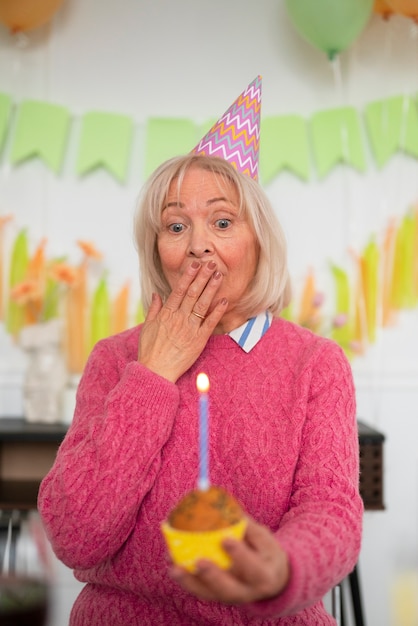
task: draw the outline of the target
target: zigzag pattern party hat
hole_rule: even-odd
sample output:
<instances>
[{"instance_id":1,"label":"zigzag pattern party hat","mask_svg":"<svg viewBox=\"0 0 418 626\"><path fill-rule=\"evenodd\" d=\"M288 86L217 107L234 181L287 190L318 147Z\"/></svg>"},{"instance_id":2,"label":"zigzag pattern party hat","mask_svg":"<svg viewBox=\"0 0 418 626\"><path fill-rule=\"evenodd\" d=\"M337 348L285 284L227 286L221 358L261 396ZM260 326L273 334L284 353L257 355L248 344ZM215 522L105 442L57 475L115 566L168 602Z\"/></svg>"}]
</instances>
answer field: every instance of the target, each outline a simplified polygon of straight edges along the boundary
<instances>
[{"instance_id":1,"label":"zigzag pattern party hat","mask_svg":"<svg viewBox=\"0 0 418 626\"><path fill-rule=\"evenodd\" d=\"M220 157L233 164L238 171L256 180L258 179L258 165L260 130L261 93L262 81L261 76L257 76L248 86L202 139L192 151L194 153Z\"/></svg>"}]
</instances>

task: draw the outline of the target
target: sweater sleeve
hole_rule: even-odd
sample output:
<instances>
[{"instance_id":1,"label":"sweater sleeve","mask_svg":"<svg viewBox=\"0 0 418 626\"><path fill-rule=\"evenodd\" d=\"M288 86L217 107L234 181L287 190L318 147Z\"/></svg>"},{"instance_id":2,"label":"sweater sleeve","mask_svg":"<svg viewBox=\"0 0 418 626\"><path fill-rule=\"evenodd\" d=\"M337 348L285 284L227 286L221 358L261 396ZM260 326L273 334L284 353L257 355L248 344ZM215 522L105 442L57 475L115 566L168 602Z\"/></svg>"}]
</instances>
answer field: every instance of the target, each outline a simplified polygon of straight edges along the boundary
<instances>
[{"instance_id":1,"label":"sweater sleeve","mask_svg":"<svg viewBox=\"0 0 418 626\"><path fill-rule=\"evenodd\" d=\"M74 419L59 449L53 466L41 483L38 499L38 507L55 554L69 567L81 569L93 567L115 554L132 530L141 502L152 486L160 466L162 449L170 435L179 400L178 389L175 385L153 373L135 361L129 362L114 349L112 339L99 342L92 351L79 385Z\"/></svg>"},{"instance_id":2,"label":"sweater sleeve","mask_svg":"<svg viewBox=\"0 0 418 626\"><path fill-rule=\"evenodd\" d=\"M305 412L304 426L301 433L300 452L288 509L275 536L288 556L290 564L290 580L284 591L274 599L248 604L244 611L261 617L282 616L294 614L322 599L325 594L353 570L358 558L361 543L363 504L359 491L359 449L354 388L350 366L344 354L337 344L326 340L311 366L306 368L298 384L299 394L303 398L303 388L309 386L306 402L300 401L297 411Z\"/></svg>"}]
</instances>

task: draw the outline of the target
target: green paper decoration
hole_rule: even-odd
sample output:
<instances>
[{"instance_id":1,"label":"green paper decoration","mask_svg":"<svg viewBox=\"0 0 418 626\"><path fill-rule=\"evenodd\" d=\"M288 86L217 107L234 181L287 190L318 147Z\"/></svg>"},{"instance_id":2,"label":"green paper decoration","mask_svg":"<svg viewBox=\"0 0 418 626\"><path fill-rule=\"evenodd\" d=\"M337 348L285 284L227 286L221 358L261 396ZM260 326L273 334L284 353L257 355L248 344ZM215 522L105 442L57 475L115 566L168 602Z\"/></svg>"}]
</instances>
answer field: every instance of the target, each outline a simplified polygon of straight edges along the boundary
<instances>
[{"instance_id":1,"label":"green paper decoration","mask_svg":"<svg viewBox=\"0 0 418 626\"><path fill-rule=\"evenodd\" d=\"M402 150L414 157L418 157L418 116L416 104L412 98L404 96L399 96L372 103L366 106L365 113L366 125L374 157L379 168L383 167L398 150Z\"/></svg>"},{"instance_id":2,"label":"green paper decoration","mask_svg":"<svg viewBox=\"0 0 418 626\"><path fill-rule=\"evenodd\" d=\"M144 310L143 304L140 300L137 305L137 308L135 314L135 324L139 325L140 324L144 322L146 316Z\"/></svg>"},{"instance_id":3,"label":"green paper decoration","mask_svg":"<svg viewBox=\"0 0 418 626\"><path fill-rule=\"evenodd\" d=\"M27 100L19 106L16 128L11 151L11 162L15 164L30 158L39 156L56 174L60 170L63 160L68 135L70 120L68 111L65 107L43 102Z\"/></svg>"},{"instance_id":4,"label":"green paper decoration","mask_svg":"<svg viewBox=\"0 0 418 626\"><path fill-rule=\"evenodd\" d=\"M352 106L318 113L312 117L310 125L314 157L319 177L323 177L339 162L351 165L360 171L365 171L366 167L361 130L357 111Z\"/></svg>"},{"instance_id":5,"label":"green paper decoration","mask_svg":"<svg viewBox=\"0 0 418 626\"><path fill-rule=\"evenodd\" d=\"M98 341L109 336L111 333L111 303L106 274L100 280L93 294L91 308L90 331L90 351Z\"/></svg>"},{"instance_id":6,"label":"green paper decoration","mask_svg":"<svg viewBox=\"0 0 418 626\"><path fill-rule=\"evenodd\" d=\"M332 329L331 336L335 341L341 345L348 355L350 347L350 342L352 338L352 331L350 319L350 283L347 272L340 267L333 264L331 264L331 272L334 278L335 292L335 308L337 316L342 315L346 316L347 320L345 324L339 327L335 327Z\"/></svg>"},{"instance_id":7,"label":"green paper decoration","mask_svg":"<svg viewBox=\"0 0 418 626\"><path fill-rule=\"evenodd\" d=\"M399 226L397 245L399 249L398 268L398 283L395 288L397 291L395 301L399 308L412 308L416 305L414 276L414 254L416 242L415 239L415 220L412 212L404 216Z\"/></svg>"},{"instance_id":8,"label":"green paper decoration","mask_svg":"<svg viewBox=\"0 0 418 626\"><path fill-rule=\"evenodd\" d=\"M11 109L11 97L6 94L0 93L0 152L3 146L7 131L7 126L9 122L10 115Z\"/></svg>"},{"instance_id":9,"label":"green paper decoration","mask_svg":"<svg viewBox=\"0 0 418 626\"><path fill-rule=\"evenodd\" d=\"M366 168L364 139L359 122L359 114L352 106L314 114L310 121L293 114L264 118L261 122L260 165L260 181L265 185L286 168L305 182L311 178L311 159L320 177L324 177L338 163L350 165L363 172ZM33 157L41 157L50 168L58 173L62 165L70 128L70 114L66 108L48 103L28 100L17 107L16 126L12 137L9 159L12 165ZM128 116L97 111L87 113L82 119L75 169L80 176L99 167L106 167L120 183L126 181L135 122ZM383 167L395 152L400 150L418 159L418 104L413 97L396 96L366 105L364 112L366 133L377 167ZM147 121L144 161L144 172L147 177L165 160L178 154L187 154L218 119L214 118L204 123L195 124L192 120L180 118L152 118ZM13 104L9 94L0 93L0 152L5 142Z\"/></svg>"},{"instance_id":10,"label":"green paper decoration","mask_svg":"<svg viewBox=\"0 0 418 626\"><path fill-rule=\"evenodd\" d=\"M191 121L186 119L166 118L151 118L147 124L145 175L146 179L163 161L180 154L187 154L192 150L197 142L197 132L196 125Z\"/></svg>"},{"instance_id":11,"label":"green paper decoration","mask_svg":"<svg viewBox=\"0 0 418 626\"><path fill-rule=\"evenodd\" d=\"M29 254L28 235L26 229L21 229L17 235L13 244L10 263L9 274L9 281L8 286L10 290L25 279L29 261ZM25 315L24 308L10 298L9 299L6 314L6 328L9 333L15 337L17 337L25 322Z\"/></svg>"},{"instance_id":12,"label":"green paper decoration","mask_svg":"<svg viewBox=\"0 0 418 626\"><path fill-rule=\"evenodd\" d=\"M309 147L305 120L299 115L287 115L266 118L261 121L259 166L260 170L260 180L265 184L269 183L282 169L288 169L305 181L309 180Z\"/></svg>"},{"instance_id":13,"label":"green paper decoration","mask_svg":"<svg viewBox=\"0 0 418 626\"><path fill-rule=\"evenodd\" d=\"M373 237L365 247L361 259L361 270L362 280L364 287L364 300L365 314L367 325L367 335L370 343L376 342L376 331L378 311L379 277L380 249L374 237Z\"/></svg>"},{"instance_id":14,"label":"green paper decoration","mask_svg":"<svg viewBox=\"0 0 418 626\"><path fill-rule=\"evenodd\" d=\"M83 118L76 170L78 174L83 174L100 167L107 168L121 183L126 180L133 134L133 120L127 116L103 112L88 112Z\"/></svg>"},{"instance_id":15,"label":"green paper decoration","mask_svg":"<svg viewBox=\"0 0 418 626\"><path fill-rule=\"evenodd\" d=\"M349 46L358 36L365 27L372 13L374 0L285 0L286 7L293 24L302 36L315 47L326 54L330 60Z\"/></svg>"}]
</instances>

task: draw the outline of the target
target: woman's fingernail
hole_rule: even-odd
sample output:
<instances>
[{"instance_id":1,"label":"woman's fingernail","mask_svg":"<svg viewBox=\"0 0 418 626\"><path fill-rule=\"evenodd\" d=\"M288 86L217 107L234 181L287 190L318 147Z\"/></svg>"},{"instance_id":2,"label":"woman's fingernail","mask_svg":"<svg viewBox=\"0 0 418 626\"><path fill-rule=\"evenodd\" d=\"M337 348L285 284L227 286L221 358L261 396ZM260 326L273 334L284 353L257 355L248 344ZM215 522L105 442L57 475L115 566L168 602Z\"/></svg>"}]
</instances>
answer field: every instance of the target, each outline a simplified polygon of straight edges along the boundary
<instances>
[{"instance_id":1,"label":"woman's fingernail","mask_svg":"<svg viewBox=\"0 0 418 626\"><path fill-rule=\"evenodd\" d=\"M192 268L194 269L198 269L200 267L200 263L197 261L193 261L191 265Z\"/></svg>"},{"instance_id":2,"label":"woman's fingernail","mask_svg":"<svg viewBox=\"0 0 418 626\"><path fill-rule=\"evenodd\" d=\"M213 279L218 280L220 279L222 275L221 272L217 271L213 274Z\"/></svg>"},{"instance_id":3,"label":"woman's fingernail","mask_svg":"<svg viewBox=\"0 0 418 626\"><path fill-rule=\"evenodd\" d=\"M198 574L203 574L208 571L209 571L210 567L210 566L207 562L203 561L198 563L197 563L195 567L195 573Z\"/></svg>"},{"instance_id":4,"label":"woman's fingernail","mask_svg":"<svg viewBox=\"0 0 418 626\"><path fill-rule=\"evenodd\" d=\"M216 263L213 261L209 261L207 266L210 270L214 270L216 267Z\"/></svg>"}]
</instances>

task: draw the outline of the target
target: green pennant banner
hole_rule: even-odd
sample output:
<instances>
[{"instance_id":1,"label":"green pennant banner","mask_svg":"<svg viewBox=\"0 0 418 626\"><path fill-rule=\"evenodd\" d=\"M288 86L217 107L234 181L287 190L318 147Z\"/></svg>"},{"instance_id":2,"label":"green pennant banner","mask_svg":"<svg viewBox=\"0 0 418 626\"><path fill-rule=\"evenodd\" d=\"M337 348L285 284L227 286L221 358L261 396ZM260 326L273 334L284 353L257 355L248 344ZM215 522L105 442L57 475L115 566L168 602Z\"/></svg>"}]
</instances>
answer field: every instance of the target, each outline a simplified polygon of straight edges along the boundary
<instances>
[{"instance_id":1,"label":"green pennant banner","mask_svg":"<svg viewBox=\"0 0 418 626\"><path fill-rule=\"evenodd\" d=\"M418 114L415 102L409 97L398 96L369 104L365 109L365 120L372 150L378 167L382 168L398 150L402 150L414 157L418 157Z\"/></svg>"},{"instance_id":2,"label":"green pennant banner","mask_svg":"<svg viewBox=\"0 0 418 626\"><path fill-rule=\"evenodd\" d=\"M308 180L310 167L309 158L309 147L305 120L297 115L288 115L265 118L261 122L260 136L261 134L259 160L261 181L265 184L271 181L282 169L288 169L304 180Z\"/></svg>"},{"instance_id":3,"label":"green pennant banner","mask_svg":"<svg viewBox=\"0 0 418 626\"><path fill-rule=\"evenodd\" d=\"M5 94L0 93L0 151L2 150L7 132L11 110L11 97Z\"/></svg>"},{"instance_id":4,"label":"green pennant banner","mask_svg":"<svg viewBox=\"0 0 418 626\"><path fill-rule=\"evenodd\" d=\"M335 166L340 163L351 166L362 172L366 169L366 153L370 152L378 167L382 167L398 150L418 159L418 105L413 97L395 96L368 105L363 109L366 133L362 132L359 112L352 107L340 108L316 113L308 120L296 114L273 116L261 120L260 179L263 184L270 183L282 170L288 170L306 182L312 177L314 164L318 176L322 178ZM8 159L13 165L34 157L39 157L57 174L65 158L72 116L65 107L40 101L28 100L16 106L8 94L0 93L0 153L10 130L13 107L17 111ZM126 181L136 123L130 116L96 111L85 114L82 118L75 168L79 176L103 166L120 182ZM150 118L146 123L144 148L144 174L147 178L157 166L172 156L189 153L218 119L214 118L203 123L184 118Z\"/></svg>"},{"instance_id":5,"label":"green pennant banner","mask_svg":"<svg viewBox=\"0 0 418 626\"><path fill-rule=\"evenodd\" d=\"M83 174L102 166L108 170L121 182L126 181L133 134L133 120L128 116L102 112L89 112L83 116L79 148L76 166L77 174Z\"/></svg>"},{"instance_id":6,"label":"green pennant banner","mask_svg":"<svg viewBox=\"0 0 418 626\"><path fill-rule=\"evenodd\" d=\"M67 109L61 106L37 101L23 101L19 108L15 133L13 139L11 154L11 162L14 164L33 157L40 157L56 174L60 169L63 161L69 129L70 117Z\"/></svg>"},{"instance_id":7,"label":"green pennant banner","mask_svg":"<svg viewBox=\"0 0 418 626\"><path fill-rule=\"evenodd\" d=\"M197 129L195 124L191 121L186 119L172 118L152 118L148 120L146 134L146 146L145 173L146 178L163 162L167 159L180 154L187 154L192 150L197 142Z\"/></svg>"},{"instance_id":8,"label":"green pennant banner","mask_svg":"<svg viewBox=\"0 0 418 626\"><path fill-rule=\"evenodd\" d=\"M314 156L318 174L321 179L338 163L342 163L350 165L361 171L365 171L366 167L361 130L357 111L352 106L318 113L311 118L310 126Z\"/></svg>"}]
</instances>

